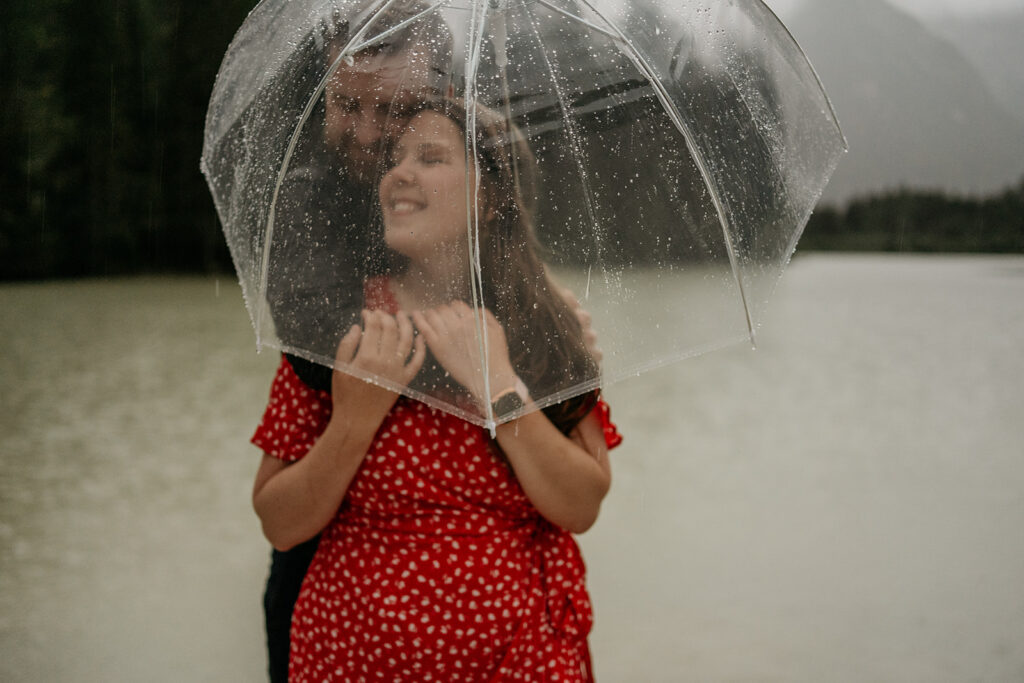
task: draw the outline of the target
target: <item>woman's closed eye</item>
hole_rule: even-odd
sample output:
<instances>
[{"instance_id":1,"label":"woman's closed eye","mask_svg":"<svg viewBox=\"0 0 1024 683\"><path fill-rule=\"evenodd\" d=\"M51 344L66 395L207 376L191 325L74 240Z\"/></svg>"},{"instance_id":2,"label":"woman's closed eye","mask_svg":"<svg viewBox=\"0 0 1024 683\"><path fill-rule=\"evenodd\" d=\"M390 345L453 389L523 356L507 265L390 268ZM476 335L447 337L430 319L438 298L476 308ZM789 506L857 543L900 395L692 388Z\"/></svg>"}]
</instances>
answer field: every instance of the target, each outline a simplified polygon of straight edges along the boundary
<instances>
[{"instance_id":1,"label":"woman's closed eye","mask_svg":"<svg viewBox=\"0 0 1024 683\"><path fill-rule=\"evenodd\" d=\"M414 160L417 163L424 165L434 165L446 163L448 159L448 155L444 150L435 148L423 148L418 150ZM407 152L400 148L393 151L386 158L386 164L388 169L393 168L401 164L405 159Z\"/></svg>"},{"instance_id":2,"label":"woman's closed eye","mask_svg":"<svg viewBox=\"0 0 1024 683\"><path fill-rule=\"evenodd\" d=\"M353 113L358 112L361 108L361 104L358 99L348 97L344 95L336 94L331 97L331 104L337 109L346 113Z\"/></svg>"}]
</instances>

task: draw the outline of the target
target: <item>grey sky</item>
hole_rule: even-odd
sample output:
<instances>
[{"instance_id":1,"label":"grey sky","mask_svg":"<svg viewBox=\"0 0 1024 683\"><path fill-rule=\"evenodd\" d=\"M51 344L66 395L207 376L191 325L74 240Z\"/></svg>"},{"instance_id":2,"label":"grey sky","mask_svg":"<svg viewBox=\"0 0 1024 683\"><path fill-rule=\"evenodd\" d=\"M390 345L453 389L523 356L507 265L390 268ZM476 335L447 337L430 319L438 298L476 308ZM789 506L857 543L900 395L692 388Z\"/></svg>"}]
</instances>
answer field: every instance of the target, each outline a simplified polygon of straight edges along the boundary
<instances>
[{"instance_id":1,"label":"grey sky","mask_svg":"<svg viewBox=\"0 0 1024 683\"><path fill-rule=\"evenodd\" d=\"M893 5L918 16L932 16L951 13L960 14L982 14L987 12L1013 9L1024 10L1024 0L887 0ZM795 7L804 2L811 2L815 0L765 0L767 4L785 20Z\"/></svg>"}]
</instances>

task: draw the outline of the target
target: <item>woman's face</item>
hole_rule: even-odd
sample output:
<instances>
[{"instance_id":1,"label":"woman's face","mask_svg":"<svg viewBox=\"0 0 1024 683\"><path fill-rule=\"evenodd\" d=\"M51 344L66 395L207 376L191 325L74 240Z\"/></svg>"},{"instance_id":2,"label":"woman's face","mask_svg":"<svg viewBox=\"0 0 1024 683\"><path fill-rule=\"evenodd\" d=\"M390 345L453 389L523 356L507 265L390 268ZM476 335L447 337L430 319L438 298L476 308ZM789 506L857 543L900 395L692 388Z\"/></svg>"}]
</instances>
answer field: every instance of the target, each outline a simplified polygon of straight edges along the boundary
<instances>
[{"instance_id":1,"label":"woman's face","mask_svg":"<svg viewBox=\"0 0 1024 683\"><path fill-rule=\"evenodd\" d=\"M414 261L460 250L466 242L467 211L466 188L466 160L463 134L453 121L441 114L426 110L412 118L391 153L390 169L381 180L380 197L385 229L385 241L390 248Z\"/></svg>"}]
</instances>

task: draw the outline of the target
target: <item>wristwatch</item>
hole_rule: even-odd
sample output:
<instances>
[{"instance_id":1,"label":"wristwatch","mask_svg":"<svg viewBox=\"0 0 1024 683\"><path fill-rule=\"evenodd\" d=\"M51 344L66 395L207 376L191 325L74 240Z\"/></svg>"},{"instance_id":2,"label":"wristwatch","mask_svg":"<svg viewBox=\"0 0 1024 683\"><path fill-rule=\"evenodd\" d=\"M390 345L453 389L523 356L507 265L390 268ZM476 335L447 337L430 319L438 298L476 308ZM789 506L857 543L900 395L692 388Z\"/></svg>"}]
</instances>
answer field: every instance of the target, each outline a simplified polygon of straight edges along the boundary
<instances>
[{"instance_id":1,"label":"wristwatch","mask_svg":"<svg viewBox=\"0 0 1024 683\"><path fill-rule=\"evenodd\" d=\"M497 416L506 415L522 409L525 405L525 401L529 399L528 391L522 380L517 377L515 385L498 393L491 403L492 413Z\"/></svg>"}]
</instances>

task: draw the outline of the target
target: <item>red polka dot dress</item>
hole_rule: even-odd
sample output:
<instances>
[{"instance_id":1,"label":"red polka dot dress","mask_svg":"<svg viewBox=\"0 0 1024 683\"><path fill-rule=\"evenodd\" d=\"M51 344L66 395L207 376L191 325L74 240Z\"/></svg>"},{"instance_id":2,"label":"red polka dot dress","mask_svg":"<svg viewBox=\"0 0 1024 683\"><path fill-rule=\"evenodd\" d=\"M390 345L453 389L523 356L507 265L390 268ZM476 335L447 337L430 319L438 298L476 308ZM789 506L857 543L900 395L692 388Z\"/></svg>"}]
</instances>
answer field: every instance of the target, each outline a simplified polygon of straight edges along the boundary
<instances>
[{"instance_id":1,"label":"red polka dot dress","mask_svg":"<svg viewBox=\"0 0 1024 683\"><path fill-rule=\"evenodd\" d=\"M418 681L452 682L545 681L578 682L592 680L587 639L592 620L581 554L570 534L544 520L529 501L487 430L414 400L401 396L382 424L336 516L324 531L299 595L292 620L289 680L295 682ZM272 385L270 402L252 441L270 455L289 462L302 458L327 426L332 403L329 395L307 387L284 358ZM597 409L609 448L622 441L610 419L607 405L600 401Z\"/></svg>"}]
</instances>

